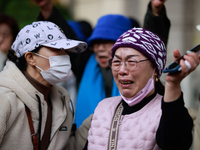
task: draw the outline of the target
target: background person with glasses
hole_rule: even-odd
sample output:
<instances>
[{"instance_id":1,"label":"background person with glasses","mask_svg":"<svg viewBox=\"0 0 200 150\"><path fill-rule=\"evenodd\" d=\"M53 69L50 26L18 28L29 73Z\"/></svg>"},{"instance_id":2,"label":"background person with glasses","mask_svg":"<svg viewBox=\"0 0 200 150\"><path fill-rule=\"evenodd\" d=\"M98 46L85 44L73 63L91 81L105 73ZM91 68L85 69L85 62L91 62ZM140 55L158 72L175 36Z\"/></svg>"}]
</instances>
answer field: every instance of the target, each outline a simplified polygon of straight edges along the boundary
<instances>
[{"instance_id":1,"label":"background person with glasses","mask_svg":"<svg viewBox=\"0 0 200 150\"><path fill-rule=\"evenodd\" d=\"M180 63L183 70L176 74L167 74L164 95L158 93L159 89L156 83L157 80L161 75L166 63L166 49L162 40L156 35L148 30L141 28L133 28L122 34L117 40L112 48L111 53L112 58L109 62L115 82L120 92L120 96L103 99L96 108L94 113L89 131L87 150L110 149L108 150L125 149L130 150L135 149L148 150L146 149L158 150L162 149L171 150L188 150L192 143L192 135L193 121L184 105L183 94L180 85L181 81L197 67L200 61L200 56L193 52L189 52L184 57L184 59L188 60L192 68L189 71L183 59ZM176 48L173 54L175 60L181 56L178 50Z\"/></svg>"},{"instance_id":2,"label":"background person with glasses","mask_svg":"<svg viewBox=\"0 0 200 150\"><path fill-rule=\"evenodd\" d=\"M111 49L118 37L124 32L133 27L139 27L135 24L131 24L131 19L123 16L114 14L115 15L105 15L100 18L97 23L91 35L87 40L93 51L93 52L87 61L83 74L78 91L77 100L75 122L78 128L82 123L89 115L93 113L95 108L99 102L103 99L107 97L115 96L119 95L119 92L114 81L111 70L108 63L108 59L110 59L111 53ZM170 26L170 22L166 14L166 10L164 6L165 1L155 0L151 0L147 8L147 12L144 19L144 27L147 28L157 34L164 39L166 45ZM163 89L163 87L160 88Z\"/></svg>"}]
</instances>

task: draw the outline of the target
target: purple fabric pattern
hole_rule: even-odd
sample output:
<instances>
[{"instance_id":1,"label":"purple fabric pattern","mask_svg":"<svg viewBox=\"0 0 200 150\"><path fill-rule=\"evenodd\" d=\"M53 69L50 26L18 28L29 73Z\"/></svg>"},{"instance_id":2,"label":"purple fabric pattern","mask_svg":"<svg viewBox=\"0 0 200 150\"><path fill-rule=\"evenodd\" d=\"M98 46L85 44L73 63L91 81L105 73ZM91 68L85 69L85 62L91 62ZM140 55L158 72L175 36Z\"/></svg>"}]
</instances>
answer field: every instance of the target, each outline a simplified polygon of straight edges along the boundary
<instances>
[{"instance_id":1,"label":"purple fabric pattern","mask_svg":"<svg viewBox=\"0 0 200 150\"><path fill-rule=\"evenodd\" d=\"M139 51L148 58L149 58L152 63L156 68L158 72L158 77L160 77L165 66L166 62L166 48L162 40L155 34L143 28L133 28L123 33L117 40L111 50L112 54L112 58L113 58L116 50L120 47L130 47L135 49Z\"/></svg>"}]
</instances>

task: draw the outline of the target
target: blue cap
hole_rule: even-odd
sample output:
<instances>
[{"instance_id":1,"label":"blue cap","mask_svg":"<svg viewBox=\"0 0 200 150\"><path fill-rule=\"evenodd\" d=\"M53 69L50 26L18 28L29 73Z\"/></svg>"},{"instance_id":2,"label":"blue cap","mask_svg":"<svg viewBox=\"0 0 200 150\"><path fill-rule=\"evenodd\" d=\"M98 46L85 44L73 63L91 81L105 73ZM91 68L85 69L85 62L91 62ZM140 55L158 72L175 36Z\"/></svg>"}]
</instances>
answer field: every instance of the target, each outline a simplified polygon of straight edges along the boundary
<instances>
[{"instance_id":1,"label":"blue cap","mask_svg":"<svg viewBox=\"0 0 200 150\"><path fill-rule=\"evenodd\" d=\"M95 40L111 40L115 42L121 34L122 34L126 31L130 29L131 29L132 25L131 20L128 18L122 15L110 14L108 15L102 16L98 21L96 26L93 31L91 35L88 39L87 41L91 46L91 42Z\"/></svg>"},{"instance_id":2,"label":"blue cap","mask_svg":"<svg viewBox=\"0 0 200 150\"><path fill-rule=\"evenodd\" d=\"M84 34L81 28L81 27L80 23L75 21L69 20L67 20L67 22L69 25L73 30L77 36L79 40L86 41L87 38Z\"/></svg>"}]
</instances>

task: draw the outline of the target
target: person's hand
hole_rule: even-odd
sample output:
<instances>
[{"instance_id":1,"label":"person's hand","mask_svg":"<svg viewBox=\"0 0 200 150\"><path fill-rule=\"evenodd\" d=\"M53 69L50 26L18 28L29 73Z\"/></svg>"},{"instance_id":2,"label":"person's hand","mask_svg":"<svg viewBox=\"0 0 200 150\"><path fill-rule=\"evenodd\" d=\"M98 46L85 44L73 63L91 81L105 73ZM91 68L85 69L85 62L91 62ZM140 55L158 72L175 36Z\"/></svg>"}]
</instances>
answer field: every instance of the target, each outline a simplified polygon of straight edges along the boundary
<instances>
[{"instance_id":1,"label":"person's hand","mask_svg":"<svg viewBox=\"0 0 200 150\"><path fill-rule=\"evenodd\" d=\"M152 12L155 16L159 16L163 6L166 1L167 0L151 0L151 6Z\"/></svg>"},{"instance_id":2,"label":"person's hand","mask_svg":"<svg viewBox=\"0 0 200 150\"><path fill-rule=\"evenodd\" d=\"M194 52L192 52L188 51L187 53L183 58L189 62L191 67L189 70L183 59L181 59L180 64L180 65L182 69L180 72L172 74L168 74L166 77L165 90L164 101L168 102L173 101L179 98L181 93L181 89L180 84L183 79L193 71L194 71L199 64L200 62L200 52L198 55ZM180 53L176 48L173 53L174 57L174 61L175 60L181 57L181 55Z\"/></svg>"},{"instance_id":3,"label":"person's hand","mask_svg":"<svg viewBox=\"0 0 200 150\"><path fill-rule=\"evenodd\" d=\"M182 69L182 71L178 73L174 74L168 74L166 77L166 82L172 82L174 84L180 84L181 81L189 74L196 69L196 68L199 64L200 60L199 61L200 57L200 53L198 56L195 52L187 51L187 53L183 58L189 62L191 66L191 69L188 70L188 67L186 65L184 60L182 59L181 58L180 65ZM179 51L177 50L179 49L175 49L173 53L174 57L174 61L181 57L181 55Z\"/></svg>"},{"instance_id":4,"label":"person's hand","mask_svg":"<svg viewBox=\"0 0 200 150\"><path fill-rule=\"evenodd\" d=\"M43 16L45 20L51 15L53 8L53 4L51 0L34 0L36 4L40 7L41 13Z\"/></svg>"}]
</instances>

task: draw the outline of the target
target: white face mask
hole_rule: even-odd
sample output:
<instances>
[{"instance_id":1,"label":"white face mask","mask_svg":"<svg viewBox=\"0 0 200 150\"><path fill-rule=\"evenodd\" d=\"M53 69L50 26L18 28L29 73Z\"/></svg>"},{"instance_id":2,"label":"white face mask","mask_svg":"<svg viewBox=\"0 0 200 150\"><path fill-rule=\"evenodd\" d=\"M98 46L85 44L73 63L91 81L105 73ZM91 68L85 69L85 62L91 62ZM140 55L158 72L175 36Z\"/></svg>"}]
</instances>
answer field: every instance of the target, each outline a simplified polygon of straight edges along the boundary
<instances>
[{"instance_id":1,"label":"white face mask","mask_svg":"<svg viewBox=\"0 0 200 150\"><path fill-rule=\"evenodd\" d=\"M71 64L69 55L64 55L52 56L48 58L39 54L35 53L33 53L39 56L44 58L49 59L50 67L47 71L43 70L37 66L35 64L35 68L36 67L40 70L42 71L40 72L43 77L46 81L52 85L54 85L58 83L62 82L66 80L69 73L71 69Z\"/></svg>"}]
</instances>

